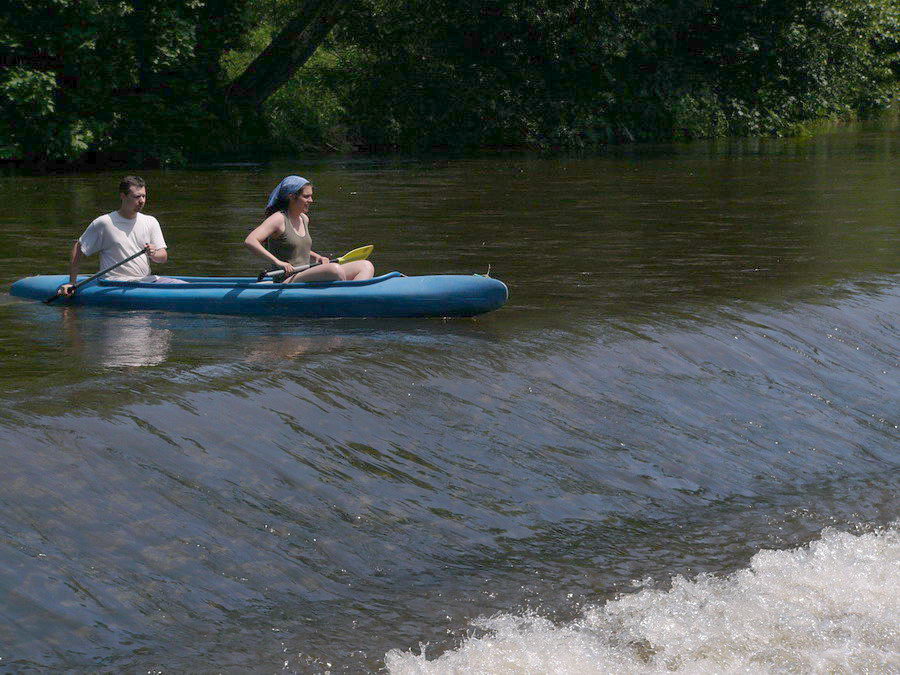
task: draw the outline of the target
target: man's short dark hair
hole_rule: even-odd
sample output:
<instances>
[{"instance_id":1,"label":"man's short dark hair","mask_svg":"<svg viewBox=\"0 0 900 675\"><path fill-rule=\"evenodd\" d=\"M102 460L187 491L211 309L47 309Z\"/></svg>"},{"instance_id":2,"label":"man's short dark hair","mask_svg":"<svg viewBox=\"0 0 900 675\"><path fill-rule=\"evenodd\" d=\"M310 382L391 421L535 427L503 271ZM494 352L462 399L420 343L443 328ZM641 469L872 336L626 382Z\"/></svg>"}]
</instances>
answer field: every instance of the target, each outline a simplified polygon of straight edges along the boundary
<instances>
[{"instance_id":1,"label":"man's short dark hair","mask_svg":"<svg viewBox=\"0 0 900 675\"><path fill-rule=\"evenodd\" d=\"M130 175L123 178L119 185L119 192L122 194L128 194L131 187L138 188L146 188L146 183L141 177Z\"/></svg>"}]
</instances>

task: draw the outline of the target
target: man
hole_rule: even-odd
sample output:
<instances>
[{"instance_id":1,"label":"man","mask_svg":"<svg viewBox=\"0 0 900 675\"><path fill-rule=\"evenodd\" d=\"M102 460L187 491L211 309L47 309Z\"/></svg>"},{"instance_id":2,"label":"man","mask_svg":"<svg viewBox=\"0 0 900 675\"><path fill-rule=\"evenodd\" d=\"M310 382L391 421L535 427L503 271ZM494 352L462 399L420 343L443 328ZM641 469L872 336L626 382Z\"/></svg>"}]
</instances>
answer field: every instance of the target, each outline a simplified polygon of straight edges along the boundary
<instances>
[{"instance_id":1,"label":"man","mask_svg":"<svg viewBox=\"0 0 900 675\"><path fill-rule=\"evenodd\" d=\"M59 294L70 298L75 292L74 288L82 259L95 253L100 253L100 268L104 269L117 264L145 248L148 254L139 256L117 267L108 274L107 279L149 282L178 282L178 280L152 275L149 262L161 264L167 262L167 248L157 218L141 213L146 201L146 183L141 177L127 175L119 184L121 204L119 209L96 218L75 243L71 252L69 271L70 281L60 287Z\"/></svg>"}]
</instances>

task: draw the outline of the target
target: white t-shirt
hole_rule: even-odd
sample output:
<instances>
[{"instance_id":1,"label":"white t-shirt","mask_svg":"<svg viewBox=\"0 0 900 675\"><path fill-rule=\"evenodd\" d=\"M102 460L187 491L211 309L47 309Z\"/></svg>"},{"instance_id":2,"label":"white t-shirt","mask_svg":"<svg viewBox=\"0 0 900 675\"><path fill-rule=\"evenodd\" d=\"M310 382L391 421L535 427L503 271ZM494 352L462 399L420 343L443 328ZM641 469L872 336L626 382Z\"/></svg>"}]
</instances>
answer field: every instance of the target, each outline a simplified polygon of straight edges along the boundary
<instances>
[{"instance_id":1,"label":"white t-shirt","mask_svg":"<svg viewBox=\"0 0 900 675\"><path fill-rule=\"evenodd\" d=\"M122 217L117 210L97 218L90 224L79 239L83 254L88 256L100 252L100 269L105 269L140 251L148 242L158 248L167 248L157 218L139 212L133 220ZM113 270L107 275L108 279L131 279L148 277L150 273L149 258L145 255L136 258Z\"/></svg>"}]
</instances>

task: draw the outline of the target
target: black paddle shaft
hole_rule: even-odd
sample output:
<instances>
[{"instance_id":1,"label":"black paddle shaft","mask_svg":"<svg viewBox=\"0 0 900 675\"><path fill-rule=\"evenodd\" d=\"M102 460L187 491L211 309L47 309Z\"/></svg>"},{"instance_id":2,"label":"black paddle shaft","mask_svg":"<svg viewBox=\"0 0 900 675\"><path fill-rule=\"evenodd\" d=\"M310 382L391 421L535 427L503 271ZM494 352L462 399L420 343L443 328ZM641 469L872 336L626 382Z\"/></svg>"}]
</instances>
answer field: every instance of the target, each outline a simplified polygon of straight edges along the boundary
<instances>
[{"instance_id":1,"label":"black paddle shaft","mask_svg":"<svg viewBox=\"0 0 900 675\"><path fill-rule=\"evenodd\" d=\"M90 282L120 266L142 255L147 254L149 258L149 248L145 246L142 250L105 269L100 271L86 279L76 283L73 287L73 292ZM51 303L57 298L62 296L57 289L57 293L43 301L47 304Z\"/></svg>"}]
</instances>

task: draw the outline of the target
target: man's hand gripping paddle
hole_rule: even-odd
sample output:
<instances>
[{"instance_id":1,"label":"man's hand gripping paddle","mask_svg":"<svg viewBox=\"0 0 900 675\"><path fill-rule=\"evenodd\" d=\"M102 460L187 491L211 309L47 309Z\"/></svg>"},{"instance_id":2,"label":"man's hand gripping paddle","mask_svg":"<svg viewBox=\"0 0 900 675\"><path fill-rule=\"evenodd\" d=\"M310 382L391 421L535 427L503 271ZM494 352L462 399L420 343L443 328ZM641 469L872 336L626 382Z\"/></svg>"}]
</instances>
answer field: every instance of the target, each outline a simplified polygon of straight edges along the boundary
<instances>
[{"instance_id":1,"label":"man's hand gripping paddle","mask_svg":"<svg viewBox=\"0 0 900 675\"><path fill-rule=\"evenodd\" d=\"M93 275L88 278L77 283L72 288L72 295L79 288L106 274L116 268L142 255L149 255L149 247L145 247L140 251L130 256L121 261L102 270ZM59 297L72 297L70 296L63 296L57 288L57 293L43 301L47 304L51 303Z\"/></svg>"}]
</instances>

